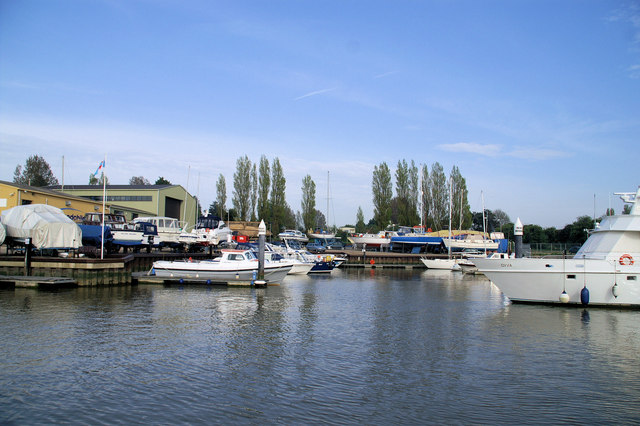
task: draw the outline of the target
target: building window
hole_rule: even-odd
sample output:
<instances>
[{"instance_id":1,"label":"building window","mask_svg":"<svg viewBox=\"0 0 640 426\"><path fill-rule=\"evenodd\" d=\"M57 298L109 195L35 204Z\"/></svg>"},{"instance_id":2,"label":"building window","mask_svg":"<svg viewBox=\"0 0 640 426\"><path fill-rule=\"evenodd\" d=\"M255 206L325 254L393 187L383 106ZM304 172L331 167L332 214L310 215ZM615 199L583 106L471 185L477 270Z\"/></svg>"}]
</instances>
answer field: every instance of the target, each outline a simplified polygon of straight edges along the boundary
<instances>
[{"instance_id":1,"label":"building window","mask_svg":"<svg viewBox=\"0 0 640 426\"><path fill-rule=\"evenodd\" d=\"M115 196L107 195L107 200L105 201L112 202L124 201L129 202L148 202L153 200L153 196ZM101 196L87 196L86 198L96 201L102 201L103 197Z\"/></svg>"}]
</instances>

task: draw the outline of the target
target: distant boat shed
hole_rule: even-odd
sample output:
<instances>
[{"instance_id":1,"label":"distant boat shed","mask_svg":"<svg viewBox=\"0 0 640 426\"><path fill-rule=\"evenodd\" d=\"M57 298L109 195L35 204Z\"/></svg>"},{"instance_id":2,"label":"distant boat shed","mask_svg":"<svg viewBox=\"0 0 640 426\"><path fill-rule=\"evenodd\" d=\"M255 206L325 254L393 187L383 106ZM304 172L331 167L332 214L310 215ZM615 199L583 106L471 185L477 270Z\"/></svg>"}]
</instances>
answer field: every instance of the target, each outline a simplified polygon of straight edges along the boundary
<instances>
[{"instance_id":1,"label":"distant boat shed","mask_svg":"<svg viewBox=\"0 0 640 426\"><path fill-rule=\"evenodd\" d=\"M0 181L0 213L4 211L17 206L35 204L41 204L50 205L64 210L66 215L76 222L87 212L100 212L102 209L102 203L77 196L63 193L44 187L38 187L13 183L12 182Z\"/></svg>"},{"instance_id":2,"label":"distant boat shed","mask_svg":"<svg viewBox=\"0 0 640 426\"><path fill-rule=\"evenodd\" d=\"M112 205L111 213L124 213L128 220L141 216L163 216L176 218L190 226L195 224L199 215L196 198L190 194L180 185L106 185L106 203ZM103 195L103 187L98 185L65 185L63 189L59 185L46 188L89 199L96 203L102 203ZM134 212L130 217L127 211Z\"/></svg>"},{"instance_id":3,"label":"distant boat shed","mask_svg":"<svg viewBox=\"0 0 640 426\"><path fill-rule=\"evenodd\" d=\"M105 202L106 212L111 213L124 214L128 221L141 216L164 216L173 217L193 225L196 217L196 199L192 196L180 185L107 185L106 190L107 198ZM19 205L38 204L50 205L62 209L66 215L76 222L81 221L85 213L102 212L103 187L95 185L73 185L40 187L18 184L12 182L0 181L0 212Z\"/></svg>"}]
</instances>

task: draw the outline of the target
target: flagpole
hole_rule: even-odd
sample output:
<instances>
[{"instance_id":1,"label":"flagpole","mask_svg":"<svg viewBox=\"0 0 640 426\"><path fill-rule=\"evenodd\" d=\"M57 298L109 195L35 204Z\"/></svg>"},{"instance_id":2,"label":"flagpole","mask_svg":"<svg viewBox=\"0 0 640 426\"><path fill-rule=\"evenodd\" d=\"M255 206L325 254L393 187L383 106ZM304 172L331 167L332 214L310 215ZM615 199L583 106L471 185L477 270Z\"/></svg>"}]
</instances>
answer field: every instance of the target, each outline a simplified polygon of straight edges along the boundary
<instances>
[{"instance_id":1,"label":"flagpole","mask_svg":"<svg viewBox=\"0 0 640 426\"><path fill-rule=\"evenodd\" d=\"M190 166L189 164L188 168L187 187L185 191L185 197L183 213L184 227L185 232L187 227L188 223L186 216L187 211L187 207L188 197L187 199L189 181L190 175Z\"/></svg>"},{"instance_id":2,"label":"flagpole","mask_svg":"<svg viewBox=\"0 0 640 426\"><path fill-rule=\"evenodd\" d=\"M105 213L106 191L106 180L104 170L106 167L106 153L103 162L103 168L102 175L103 183L102 216L101 233L102 231L101 238L101 259L105 258L104 257L104 239L105 217Z\"/></svg>"}]
</instances>

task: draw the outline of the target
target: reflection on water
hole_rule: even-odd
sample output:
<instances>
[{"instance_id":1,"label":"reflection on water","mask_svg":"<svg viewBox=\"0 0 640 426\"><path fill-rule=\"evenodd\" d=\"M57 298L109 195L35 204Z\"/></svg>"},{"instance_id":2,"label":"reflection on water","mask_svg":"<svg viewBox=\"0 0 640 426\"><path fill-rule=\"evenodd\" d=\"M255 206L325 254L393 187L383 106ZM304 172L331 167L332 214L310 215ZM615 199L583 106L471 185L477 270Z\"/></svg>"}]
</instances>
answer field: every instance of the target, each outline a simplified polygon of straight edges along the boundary
<instances>
[{"instance_id":1,"label":"reflection on water","mask_svg":"<svg viewBox=\"0 0 640 426\"><path fill-rule=\"evenodd\" d=\"M330 276L287 277L283 284L262 289L246 288L158 286L87 288L50 292L22 289L0 291L0 331L3 338L0 362L0 422L5 423L214 423L448 423L635 422L639 421L640 375L636 359L640 344L637 328L640 312L519 305L512 305L486 278L445 271L358 269L336 271Z\"/></svg>"}]
</instances>

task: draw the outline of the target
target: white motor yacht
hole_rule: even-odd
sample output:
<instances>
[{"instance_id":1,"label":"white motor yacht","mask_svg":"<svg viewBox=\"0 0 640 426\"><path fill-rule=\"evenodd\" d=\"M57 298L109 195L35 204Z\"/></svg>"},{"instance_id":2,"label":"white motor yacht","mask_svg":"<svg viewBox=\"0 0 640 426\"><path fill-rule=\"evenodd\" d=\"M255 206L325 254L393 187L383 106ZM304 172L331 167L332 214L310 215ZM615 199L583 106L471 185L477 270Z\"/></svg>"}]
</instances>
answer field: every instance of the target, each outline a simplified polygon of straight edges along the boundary
<instances>
[{"instance_id":1,"label":"white motor yacht","mask_svg":"<svg viewBox=\"0 0 640 426\"><path fill-rule=\"evenodd\" d=\"M621 307L625 306L640 307L640 188L634 193L618 193L625 202L633 204L629 214L606 216L591 234L573 258L543 258L474 259L475 265L510 299L515 302L529 302L533 303L593 305Z\"/></svg>"}]
</instances>

